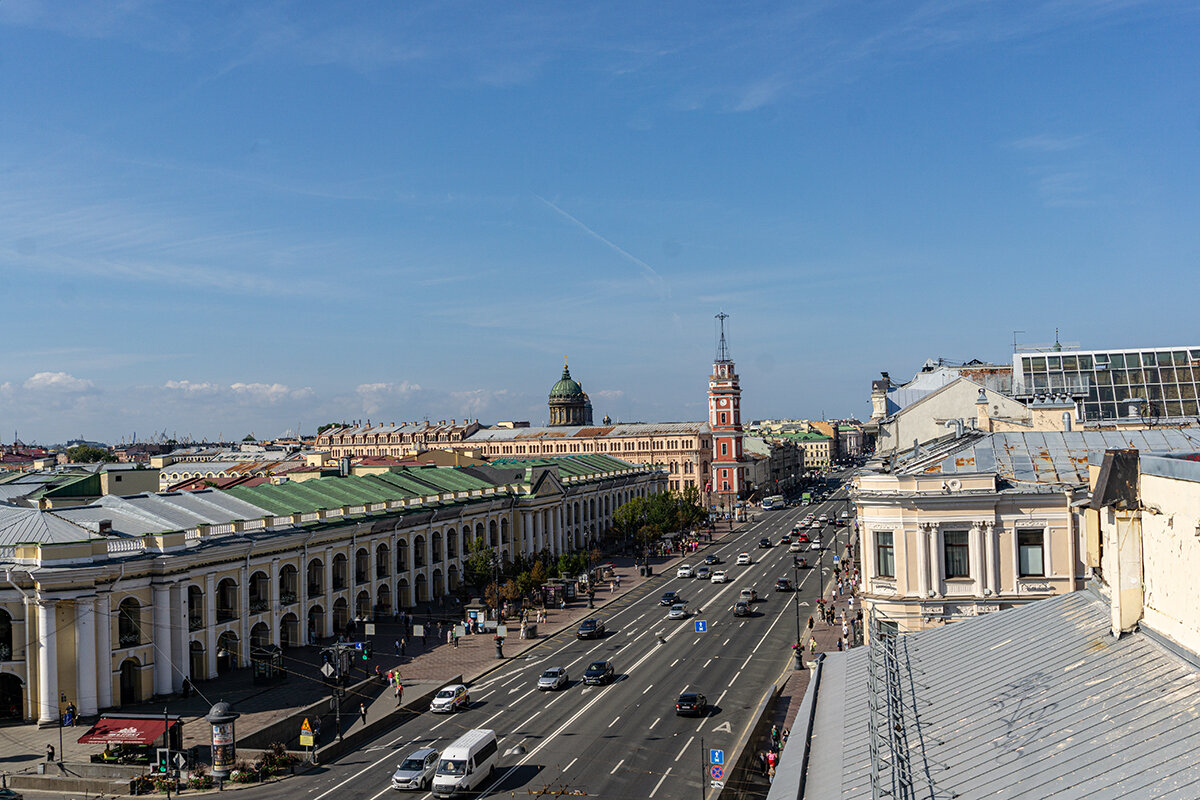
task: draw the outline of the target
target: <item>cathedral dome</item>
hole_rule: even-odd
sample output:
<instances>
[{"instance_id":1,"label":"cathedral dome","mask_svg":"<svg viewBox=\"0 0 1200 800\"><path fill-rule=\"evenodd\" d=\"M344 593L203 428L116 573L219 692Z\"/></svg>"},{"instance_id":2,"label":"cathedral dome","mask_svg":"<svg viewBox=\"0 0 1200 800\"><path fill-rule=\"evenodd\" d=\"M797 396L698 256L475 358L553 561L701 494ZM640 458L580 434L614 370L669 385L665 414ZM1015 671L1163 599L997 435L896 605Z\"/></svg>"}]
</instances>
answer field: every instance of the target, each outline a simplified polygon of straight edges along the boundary
<instances>
[{"instance_id":1,"label":"cathedral dome","mask_svg":"<svg viewBox=\"0 0 1200 800\"><path fill-rule=\"evenodd\" d=\"M564 364L564 369L560 380L553 385L549 396L552 398L565 397L577 397L583 394L582 386L576 381L571 378L568 367Z\"/></svg>"}]
</instances>

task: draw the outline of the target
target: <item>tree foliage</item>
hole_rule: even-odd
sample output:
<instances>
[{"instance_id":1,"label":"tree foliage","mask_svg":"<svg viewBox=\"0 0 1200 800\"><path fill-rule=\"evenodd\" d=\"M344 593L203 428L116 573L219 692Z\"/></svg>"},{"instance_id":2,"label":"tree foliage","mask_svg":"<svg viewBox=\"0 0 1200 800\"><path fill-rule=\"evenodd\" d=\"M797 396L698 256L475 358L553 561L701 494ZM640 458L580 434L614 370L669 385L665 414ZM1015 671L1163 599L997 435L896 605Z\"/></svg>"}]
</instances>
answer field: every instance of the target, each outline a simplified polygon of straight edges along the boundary
<instances>
[{"instance_id":1,"label":"tree foliage","mask_svg":"<svg viewBox=\"0 0 1200 800\"><path fill-rule=\"evenodd\" d=\"M685 530L701 523L707 515L700 503L699 491L694 487L687 487L682 491L668 491L655 494L645 498L635 498L619 507L614 514L614 528L619 534L633 539L641 546L645 546L657 538L679 531Z\"/></svg>"},{"instance_id":2,"label":"tree foliage","mask_svg":"<svg viewBox=\"0 0 1200 800\"><path fill-rule=\"evenodd\" d=\"M339 427L344 427L348 424L344 422L331 422L320 425L317 429L317 433L318 435L329 429Z\"/></svg>"},{"instance_id":3,"label":"tree foliage","mask_svg":"<svg viewBox=\"0 0 1200 800\"><path fill-rule=\"evenodd\" d=\"M86 445L78 445L67 449L66 454L70 462L75 463L113 462L117 459L106 450Z\"/></svg>"},{"instance_id":4,"label":"tree foliage","mask_svg":"<svg viewBox=\"0 0 1200 800\"><path fill-rule=\"evenodd\" d=\"M468 584L479 587L491 582L493 575L495 551L490 547L486 547L483 537L476 537L470 545L470 553L464 566L464 578Z\"/></svg>"}]
</instances>

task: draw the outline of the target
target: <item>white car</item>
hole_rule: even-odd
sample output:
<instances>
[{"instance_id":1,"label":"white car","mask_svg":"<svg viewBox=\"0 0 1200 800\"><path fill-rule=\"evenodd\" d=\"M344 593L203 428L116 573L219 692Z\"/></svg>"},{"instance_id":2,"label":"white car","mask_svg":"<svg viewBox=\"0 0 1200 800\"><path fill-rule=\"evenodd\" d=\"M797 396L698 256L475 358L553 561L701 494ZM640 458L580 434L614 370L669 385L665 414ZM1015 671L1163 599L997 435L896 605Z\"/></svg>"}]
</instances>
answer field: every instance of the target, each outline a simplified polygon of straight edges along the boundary
<instances>
[{"instance_id":1,"label":"white car","mask_svg":"<svg viewBox=\"0 0 1200 800\"><path fill-rule=\"evenodd\" d=\"M543 672L538 681L537 686L538 690L548 690L552 691L557 690L568 684L569 680L567 670L563 667L558 666L550 668Z\"/></svg>"},{"instance_id":2,"label":"white car","mask_svg":"<svg viewBox=\"0 0 1200 800\"><path fill-rule=\"evenodd\" d=\"M677 569L677 578L692 578L694 574L693 569L690 565L684 564Z\"/></svg>"},{"instance_id":3,"label":"white car","mask_svg":"<svg viewBox=\"0 0 1200 800\"><path fill-rule=\"evenodd\" d=\"M803 548L803 544L799 541L795 541L790 544L789 548L789 552L801 552Z\"/></svg>"},{"instance_id":4,"label":"white car","mask_svg":"<svg viewBox=\"0 0 1200 800\"><path fill-rule=\"evenodd\" d=\"M447 685L437 693L431 702L430 711L436 713L452 713L458 710L470 707L470 699L468 687L461 684Z\"/></svg>"},{"instance_id":5,"label":"white car","mask_svg":"<svg viewBox=\"0 0 1200 800\"><path fill-rule=\"evenodd\" d=\"M736 561L736 565L747 565L751 564L751 558L749 553L742 552L738 555Z\"/></svg>"},{"instance_id":6,"label":"white car","mask_svg":"<svg viewBox=\"0 0 1200 800\"><path fill-rule=\"evenodd\" d=\"M728 580L726 571L714 571L710 579L711 583L718 584L723 584Z\"/></svg>"}]
</instances>

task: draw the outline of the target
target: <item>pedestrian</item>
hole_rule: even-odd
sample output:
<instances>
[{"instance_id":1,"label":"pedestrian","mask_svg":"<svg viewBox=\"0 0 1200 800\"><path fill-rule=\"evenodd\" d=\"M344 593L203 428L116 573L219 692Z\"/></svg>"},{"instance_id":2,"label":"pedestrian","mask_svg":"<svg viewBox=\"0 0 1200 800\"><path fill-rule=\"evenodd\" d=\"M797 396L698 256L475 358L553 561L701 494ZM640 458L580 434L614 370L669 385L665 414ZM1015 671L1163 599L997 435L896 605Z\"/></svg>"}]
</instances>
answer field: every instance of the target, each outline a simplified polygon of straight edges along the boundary
<instances>
[{"instance_id":1,"label":"pedestrian","mask_svg":"<svg viewBox=\"0 0 1200 800\"><path fill-rule=\"evenodd\" d=\"M427 646L428 625L424 625L421 632L422 646Z\"/></svg>"},{"instance_id":2,"label":"pedestrian","mask_svg":"<svg viewBox=\"0 0 1200 800\"><path fill-rule=\"evenodd\" d=\"M314 744L319 746L321 739L321 726L320 717L318 716L314 719L313 732Z\"/></svg>"},{"instance_id":3,"label":"pedestrian","mask_svg":"<svg viewBox=\"0 0 1200 800\"><path fill-rule=\"evenodd\" d=\"M406 636L401 638L400 643L400 657L406 657L407 638Z\"/></svg>"},{"instance_id":4,"label":"pedestrian","mask_svg":"<svg viewBox=\"0 0 1200 800\"><path fill-rule=\"evenodd\" d=\"M815 637L809 639L810 655L815 655L816 651L816 642Z\"/></svg>"},{"instance_id":5,"label":"pedestrian","mask_svg":"<svg viewBox=\"0 0 1200 800\"><path fill-rule=\"evenodd\" d=\"M396 704L397 707L400 707L402 703L403 689L403 685L397 682L395 690Z\"/></svg>"},{"instance_id":6,"label":"pedestrian","mask_svg":"<svg viewBox=\"0 0 1200 800\"><path fill-rule=\"evenodd\" d=\"M808 621L808 629L810 633L813 631L815 623L814 618L811 614Z\"/></svg>"},{"instance_id":7,"label":"pedestrian","mask_svg":"<svg viewBox=\"0 0 1200 800\"><path fill-rule=\"evenodd\" d=\"M55 752L54 748L52 744L47 744L46 749L46 758L47 762L54 762Z\"/></svg>"},{"instance_id":8,"label":"pedestrian","mask_svg":"<svg viewBox=\"0 0 1200 800\"><path fill-rule=\"evenodd\" d=\"M394 655L398 657L402 656L401 647L401 643L398 638L394 643Z\"/></svg>"},{"instance_id":9,"label":"pedestrian","mask_svg":"<svg viewBox=\"0 0 1200 800\"><path fill-rule=\"evenodd\" d=\"M621 583L621 576L618 574L616 577L616 585L619 590Z\"/></svg>"},{"instance_id":10,"label":"pedestrian","mask_svg":"<svg viewBox=\"0 0 1200 800\"><path fill-rule=\"evenodd\" d=\"M367 721L367 711L364 703L360 703L360 707L359 711L361 720L364 726Z\"/></svg>"},{"instance_id":11,"label":"pedestrian","mask_svg":"<svg viewBox=\"0 0 1200 800\"><path fill-rule=\"evenodd\" d=\"M456 630L450 630L451 640L454 648L458 648L459 644L459 638L458 634Z\"/></svg>"},{"instance_id":12,"label":"pedestrian","mask_svg":"<svg viewBox=\"0 0 1200 800\"><path fill-rule=\"evenodd\" d=\"M768 766L768 776L769 780L773 780L775 773L778 756L773 750L767 754Z\"/></svg>"},{"instance_id":13,"label":"pedestrian","mask_svg":"<svg viewBox=\"0 0 1200 800\"><path fill-rule=\"evenodd\" d=\"M840 637L837 642L837 645L838 651L843 651L844 648L843 641Z\"/></svg>"},{"instance_id":14,"label":"pedestrian","mask_svg":"<svg viewBox=\"0 0 1200 800\"><path fill-rule=\"evenodd\" d=\"M782 744L786 745L790 734L790 729L783 729L781 736Z\"/></svg>"},{"instance_id":15,"label":"pedestrian","mask_svg":"<svg viewBox=\"0 0 1200 800\"><path fill-rule=\"evenodd\" d=\"M760 751L758 755L760 763L761 769L763 775L768 775L768 766L767 755L765 751Z\"/></svg>"},{"instance_id":16,"label":"pedestrian","mask_svg":"<svg viewBox=\"0 0 1200 800\"><path fill-rule=\"evenodd\" d=\"M777 725L773 724L770 733L770 738L772 743L773 749L778 749L780 732Z\"/></svg>"}]
</instances>

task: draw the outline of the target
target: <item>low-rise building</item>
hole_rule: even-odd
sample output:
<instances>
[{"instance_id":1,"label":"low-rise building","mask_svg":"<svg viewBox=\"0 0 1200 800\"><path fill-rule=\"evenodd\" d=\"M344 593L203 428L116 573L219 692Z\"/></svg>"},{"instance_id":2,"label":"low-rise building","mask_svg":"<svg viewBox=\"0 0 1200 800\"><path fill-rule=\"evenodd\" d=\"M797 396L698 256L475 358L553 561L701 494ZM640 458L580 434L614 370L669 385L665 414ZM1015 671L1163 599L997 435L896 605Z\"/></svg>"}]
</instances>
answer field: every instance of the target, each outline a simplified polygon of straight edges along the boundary
<instances>
[{"instance_id":1,"label":"low-rise building","mask_svg":"<svg viewBox=\"0 0 1200 800\"><path fill-rule=\"evenodd\" d=\"M471 544L479 539L507 560L544 553L549 557L586 548L607 531L619 505L666 489L666 476L659 470L600 455L551 459L499 460L485 467L403 467L375 475L338 477L195 492L106 497L91 505L47 511L0 505L0 565L9 579L0 592L0 705L29 721L57 725L60 695L67 694L86 718L101 709L133 704L180 691L185 679L205 680L229 669L248 666L252 646L273 645L285 648L340 633L351 620L422 606L458 589Z\"/></svg>"}]
</instances>

